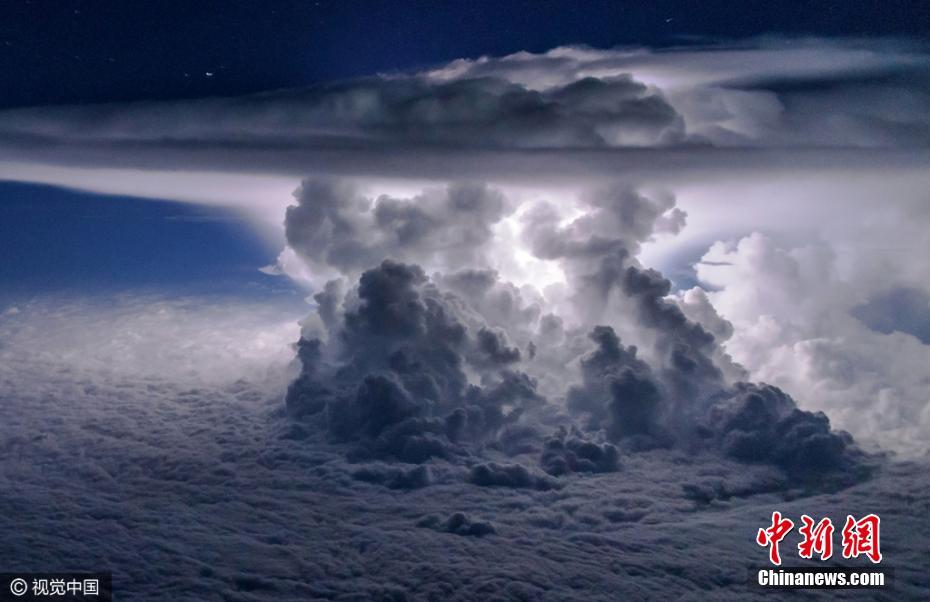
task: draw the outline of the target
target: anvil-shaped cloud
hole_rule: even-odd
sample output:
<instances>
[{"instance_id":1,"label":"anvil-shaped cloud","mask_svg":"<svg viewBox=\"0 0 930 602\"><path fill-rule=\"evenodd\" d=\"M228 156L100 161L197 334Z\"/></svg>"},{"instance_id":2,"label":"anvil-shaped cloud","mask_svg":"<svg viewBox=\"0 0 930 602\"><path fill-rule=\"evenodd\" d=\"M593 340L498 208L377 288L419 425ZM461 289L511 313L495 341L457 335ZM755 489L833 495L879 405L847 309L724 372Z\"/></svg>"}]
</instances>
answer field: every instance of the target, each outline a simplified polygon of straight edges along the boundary
<instances>
[{"instance_id":1,"label":"anvil-shaped cloud","mask_svg":"<svg viewBox=\"0 0 930 602\"><path fill-rule=\"evenodd\" d=\"M0 439L7 559L13 568L55 559L112 566L129 594L139 599L227 597L231 599L596 599L743 595L747 558L761 552L751 537L775 506L796 514L880 513L902 596L926 597L925 544L926 466L882 461L871 446L921 456L928 433L930 225L930 63L924 48L898 41L793 39L653 50L564 47L544 53L465 59L413 73L387 75L241 97L97 106L28 108L0 112L0 178L230 207L248 214L283 250L270 271L306 286L314 308L298 327L292 306L138 298L110 306L52 299L0 309Z\"/></svg>"},{"instance_id":2,"label":"anvil-shaped cloud","mask_svg":"<svg viewBox=\"0 0 930 602\"><path fill-rule=\"evenodd\" d=\"M576 328L610 322L623 341L637 341L643 330L624 326L618 318L644 307L620 307L606 274L585 266L612 236L625 236L627 256L615 268L652 265L672 275L683 312L718 338L710 353L725 372L736 360L754 377L781 385L809 409L827 409L841 427L904 452L922 453L922 434L930 423L925 407L928 347L909 324L922 323L921 310L899 325L892 316L874 316L877 301L903 290L926 296L930 272L925 191L930 183L930 63L922 46L894 40L761 39L736 44L691 46L661 50L563 47L545 53L458 60L414 73L391 74L244 97L8 110L0 113L0 177L118 193L224 205L249 214L275 244L287 243L273 271L287 274L318 293L330 278L344 279L326 289L333 299L353 290L362 273L389 258L424 267L432 287L483 286L484 270L496 270L498 279L486 286L522 294L542 338L560 320ZM650 234L637 239L622 233L626 217L610 213L626 194L650 199L661 215ZM289 191L307 174L316 175L299 192L282 230ZM484 301L477 313L493 327L501 312ZM734 326L728 341L714 328L721 316ZM320 306L336 321L341 298ZM591 201L591 190L602 192L621 182L614 195ZM882 219L869 218L880 199Z\"/></svg>"}]
</instances>

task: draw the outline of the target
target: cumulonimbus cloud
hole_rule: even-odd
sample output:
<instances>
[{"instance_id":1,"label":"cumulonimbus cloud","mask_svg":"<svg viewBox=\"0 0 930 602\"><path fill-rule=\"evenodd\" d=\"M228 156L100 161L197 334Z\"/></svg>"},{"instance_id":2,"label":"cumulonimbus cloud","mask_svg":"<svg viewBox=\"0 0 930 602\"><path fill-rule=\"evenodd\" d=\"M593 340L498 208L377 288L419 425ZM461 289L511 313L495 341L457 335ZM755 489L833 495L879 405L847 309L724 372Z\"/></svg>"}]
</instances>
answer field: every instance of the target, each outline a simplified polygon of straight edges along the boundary
<instances>
[{"instance_id":1,"label":"cumulonimbus cloud","mask_svg":"<svg viewBox=\"0 0 930 602\"><path fill-rule=\"evenodd\" d=\"M545 53L460 61L418 74L375 78L240 99L4 112L0 118L0 177L204 202L269 203L265 221L284 224L288 247L279 270L311 281L316 311L304 321L284 416L278 394L296 327L277 309L219 307L204 314L148 302L116 316L13 308L0 318L0 372L7 411L9 473L3 476L20 524L9 530L10 558L71 557L89 528L109 544L84 550L133 549L132 535L161 520L162 501L184 509L158 538L192 569L177 579L239 596L263 590L285 595L443 596L452 591L527 598L708 591L743 582L742 561L758 550L751 537L708 538L706 533L752 533L770 513L771 495L748 507L743 498L808 483L830 486L858 479L869 464L855 442L826 419L863 435L882 434L916 449L925 440L927 361L921 309L927 271L920 173L927 168L926 56L901 44L806 41L657 51L562 48ZM806 244L739 231L731 243L698 240L697 288L681 290L641 260L644 250L704 221L733 226L737 210L768 227L819 220L843 232ZM792 511L835 517L857 507L882 514L887 541L905 542L927 522L900 504L926 492L923 467L904 464L847 492L780 503ZM903 595L925 594L924 551L906 544L895 549ZM805 177L837 179L842 198L787 199ZM164 591L150 570L124 582L140 599ZM302 176L315 173L298 191L292 208L271 175ZM695 182L716 184L717 199L687 199L680 189ZM615 552L637 565L637 576L604 568ZM892 320L876 309L888 303L917 315ZM71 342L73 320L90 325L88 341ZM130 574L149 560L140 552L120 569ZM834 255L845 235L861 253ZM709 555L724 559L712 574L699 559ZM246 552L226 562L231 538ZM775 196L751 196L762 185L779 188ZM865 213L880 198L887 213ZM62 512L91 520L56 521ZM155 490L160 503L138 505ZM127 527L97 529L96 520ZM694 513L707 504L722 512Z\"/></svg>"},{"instance_id":2,"label":"cumulonimbus cloud","mask_svg":"<svg viewBox=\"0 0 930 602\"><path fill-rule=\"evenodd\" d=\"M659 448L712 449L739 460L770 463L799 478L837 473L850 477L863 458L848 435L831 431L827 417L797 409L792 399L774 387L734 383L727 375L740 374L712 333L690 319L670 295L670 282L654 270L643 268L635 257L642 243L663 232L677 232L687 219L667 194L651 198L623 186L594 189L579 198L580 215L566 221L552 205L515 206L499 192L482 185L454 185L412 201L387 197L364 199L346 182L306 180L285 222L291 247L312 265L339 274L315 297L320 313L305 322L298 355L303 369L286 394L289 410L299 420L321 421L335 440L353 443L350 458L422 463L435 458L471 464L494 448L517 457L531 452L545 471L554 475L617 470L619 446L628 451ZM508 283L494 270L493 233L508 208L520 217L527 251L541 260L554 262L566 275L562 291L541 291ZM473 466L471 480L478 485L551 488L548 478L532 475L523 464ZM435 274L395 258L421 259ZM717 334L731 334L718 315ZM379 220L382 210L405 219ZM436 251L452 249L454 260ZM639 345L624 344L617 332Z\"/></svg>"},{"instance_id":3,"label":"cumulonimbus cloud","mask_svg":"<svg viewBox=\"0 0 930 602\"><path fill-rule=\"evenodd\" d=\"M0 113L0 177L62 184L108 192L126 192L227 204L260 213L264 224L280 224L286 202L278 178L315 173L285 220L287 244L276 269L313 286L325 328L338 328L362 274L388 258L423 269L427 284L460 299L460 318L472 334L469 362L559 363L545 352L546 345L572 345L575 360L593 349L587 337L594 326L607 325L657 373L688 364L702 377L665 382L676 391L705 391L747 375L776 381L772 365L754 361L735 299L738 286L680 297L680 316L658 301L674 291L661 275L632 260L654 239L703 223L705 249L719 233L707 231L709 221L723 229L747 226L733 216L741 212L773 228L794 229L790 206L815 220L845 225L843 201L861 188L852 178L868 178L873 191L885 184L913 205L930 164L926 51L905 41L807 40L756 40L661 50L562 47L543 53L459 60L415 73L386 75L236 98L97 106L15 109ZM758 184L811 179L852 181L811 202L752 197ZM821 359L804 363L821 392L840 336L821 340L808 331L784 344ZM876 396L892 407L914 397L915 386L899 387L887 373L855 394L860 401ZM885 286L850 282L870 291L857 304L902 287L918 290L923 261L893 268L914 274ZM671 206L655 184L676 192L698 184L723 196ZM542 369L537 378L542 397L551 397L557 372ZM900 228L926 219L889 212ZM564 282L539 274L557 263ZM917 406L909 403L898 424L911 423ZM578 199L578 191L595 189L601 199ZM227 173L236 174L235 194L223 183ZM751 198L732 198L734 182ZM252 176L257 184L246 194L241 185ZM804 399L805 408L827 407L819 401ZM779 381L800 398L802 387ZM611 318L635 315L635 326ZM893 347L899 351L916 343L909 340ZM619 177L625 186L608 191ZM548 197L550 204L523 201ZM528 287L543 280L552 287Z\"/></svg>"}]
</instances>

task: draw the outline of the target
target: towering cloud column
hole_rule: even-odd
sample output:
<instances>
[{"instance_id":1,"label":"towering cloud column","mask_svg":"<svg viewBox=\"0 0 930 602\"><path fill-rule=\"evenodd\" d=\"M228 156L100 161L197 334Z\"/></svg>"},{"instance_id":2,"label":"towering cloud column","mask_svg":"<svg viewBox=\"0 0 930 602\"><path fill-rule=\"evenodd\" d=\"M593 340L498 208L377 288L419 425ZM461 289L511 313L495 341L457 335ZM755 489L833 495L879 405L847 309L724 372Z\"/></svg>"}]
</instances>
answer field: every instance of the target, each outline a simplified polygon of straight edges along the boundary
<instances>
[{"instance_id":1,"label":"towering cloud column","mask_svg":"<svg viewBox=\"0 0 930 602\"><path fill-rule=\"evenodd\" d=\"M642 244L656 236L676 234L687 220L670 195L648 196L622 185L595 188L561 204L541 202L518 203L485 184L457 184L425 191L411 198L368 197L349 181L307 180L295 194L298 203L287 211L287 242L313 272L331 278L315 296L317 312L306 321L298 352L302 372L288 389L287 407L298 420L319 420L334 440L349 443L349 456L418 463L437 458L468 465L488 456L536 454L543 469L554 475L615 470L619 464L619 448L628 452L659 447L714 451L741 461L770 463L801 478L850 467L860 459L849 435L832 433L825 415L799 411L789 396L770 386L732 382L745 374L722 350L717 337L728 337L732 329L696 291L680 297L671 294L671 282L636 259ZM565 282L544 288L507 281L498 269L512 264L515 254L527 254L557 267ZM521 469L491 463L475 473L474 483L525 483L548 487L552 484ZM499 239L500 231L516 227L520 248ZM698 314L714 332L687 317Z\"/></svg>"}]
</instances>

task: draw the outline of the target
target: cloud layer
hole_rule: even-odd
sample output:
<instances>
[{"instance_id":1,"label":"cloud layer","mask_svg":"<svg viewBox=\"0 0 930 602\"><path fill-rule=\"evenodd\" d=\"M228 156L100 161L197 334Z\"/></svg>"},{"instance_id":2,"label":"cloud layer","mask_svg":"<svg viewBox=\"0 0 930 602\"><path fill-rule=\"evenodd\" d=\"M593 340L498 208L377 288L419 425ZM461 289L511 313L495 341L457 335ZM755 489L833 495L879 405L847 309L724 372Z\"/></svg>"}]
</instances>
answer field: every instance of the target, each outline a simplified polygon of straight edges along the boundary
<instances>
[{"instance_id":1,"label":"cloud layer","mask_svg":"<svg viewBox=\"0 0 930 602\"><path fill-rule=\"evenodd\" d=\"M55 560L62 565L113 569L118 593L134 600L200 600L215 597L246 600L278 598L343 599L347 597L470 600L504 599L603 600L665 596L743 600L762 596L747 586L747 570L765 563L766 551L755 544L754 535L775 508L797 521L801 514L835 519L874 512L881 516L885 563L895 568L895 595L920 599L930 592L925 569L926 515L911 509L927 501L926 465L889 464L872 479L839 492L800 498L775 468L708 455L661 450L625 455L620 466L559 476L562 487L519 486L543 475L527 462L525 471L508 467L533 458L497 456L472 470L435 459L422 465L346 462L344 445L327 443L328 433L307 422L300 427L282 411L279 383L242 379L236 374L194 387L176 380L175 369L107 371L106 366L80 364L78 352L93 352L95 341L69 345L75 354L13 359L0 365L3 512L0 521L5 536L0 558L10 570L28 570ZM96 306L71 307L70 319L103 326L114 316ZM27 307L3 317L6 324L41 326L44 317ZM261 374L278 362L272 352L252 356L247 374ZM137 336L155 340L162 328L143 320L127 323ZM252 309L226 305L219 324L249 319ZM577 449L578 459L598 456L564 432L565 449ZM787 564L795 564L796 531L781 546ZM184 324L191 307L175 309L175 319ZM468 474L495 476L473 484Z\"/></svg>"},{"instance_id":2,"label":"cloud layer","mask_svg":"<svg viewBox=\"0 0 930 602\"><path fill-rule=\"evenodd\" d=\"M578 178L613 179L619 170L636 180L659 175L665 182L710 179L745 173L846 171L852 169L925 169L930 161L926 151L930 136L926 49L902 40L759 39L739 43L686 46L664 50L561 47L543 53L461 60L415 73L385 75L241 97L87 106L26 108L0 112L0 177L52 182L99 190L101 184L88 174L69 172L68 168L121 170L117 177L130 182L119 191L132 194L134 181L147 188L145 175L132 170L177 170L207 172L203 199L214 199L222 180L209 172L301 176L311 173L385 179L395 177L441 181L461 179L574 184ZM163 189L185 199L191 194L163 182ZM226 195L242 196L239 187ZM263 202L259 192L251 203Z\"/></svg>"},{"instance_id":3,"label":"cloud layer","mask_svg":"<svg viewBox=\"0 0 930 602\"><path fill-rule=\"evenodd\" d=\"M929 136L926 57L920 47L891 42L800 40L766 40L726 46L686 47L655 53L644 49L597 50L583 47L561 47L542 54L520 53L504 57L462 60L421 73L381 76L236 98L47 109L15 109L0 114L0 133L7 137L130 144L207 145L242 143L281 149L294 145L310 148L426 144L457 147L529 149L538 148L662 147L688 145L787 146L926 146Z\"/></svg>"}]
</instances>

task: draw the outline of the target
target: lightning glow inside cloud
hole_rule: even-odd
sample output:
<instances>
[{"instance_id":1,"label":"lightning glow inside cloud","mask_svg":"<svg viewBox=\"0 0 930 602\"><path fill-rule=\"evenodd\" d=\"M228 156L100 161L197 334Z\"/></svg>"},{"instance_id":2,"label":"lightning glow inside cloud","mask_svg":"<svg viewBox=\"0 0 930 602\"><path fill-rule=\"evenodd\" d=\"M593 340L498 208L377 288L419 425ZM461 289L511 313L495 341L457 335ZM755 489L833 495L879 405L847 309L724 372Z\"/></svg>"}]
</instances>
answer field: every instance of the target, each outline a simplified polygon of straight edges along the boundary
<instances>
[{"instance_id":1,"label":"lightning glow inside cloud","mask_svg":"<svg viewBox=\"0 0 930 602\"><path fill-rule=\"evenodd\" d=\"M742 366L751 377L781 384L808 409L827 409L841 427L900 451L921 452L920 435L929 423L921 411L923 369L911 378L869 361L868 354L840 342L853 340L901 357L920 357L926 342L892 326L880 333L854 317L857 308L888 292L907 287L926 292L928 254L919 232L900 235L925 222L930 102L920 82L930 81L922 49L899 41L772 40L667 50L560 48L544 53L457 61L420 73L376 77L239 98L13 110L0 113L0 174L9 179L46 182L104 193L123 193L226 206L250 216L271 242L287 242L276 263L264 271L287 275L315 294L331 280L350 292L361 275L387 258L419 265L437 284L467 269L493 271L515 306L535 307L533 329L549 314L575 329L606 323L649 355L657 341L629 317L635 308L614 291L588 295L598 246L623 237L629 265L661 267L681 287L703 286L712 313L734 325L733 337L720 341L714 359ZM647 230L633 232L620 194L603 207L590 197L611 188L648 199L658 207ZM884 219L864 235L860 224L880 196ZM532 338L502 323L506 335L526 346ZM310 175L295 203L290 194L299 179ZM842 377L831 371L838 361L849 364ZM758 354L774 346L785 354ZM486 321L488 308L472 308Z\"/></svg>"}]
</instances>

